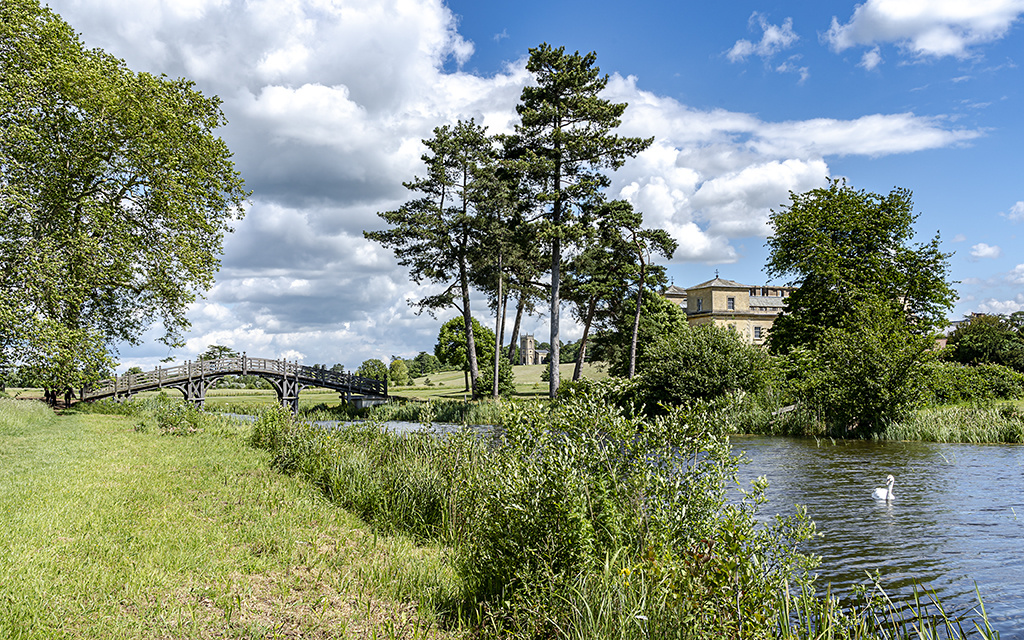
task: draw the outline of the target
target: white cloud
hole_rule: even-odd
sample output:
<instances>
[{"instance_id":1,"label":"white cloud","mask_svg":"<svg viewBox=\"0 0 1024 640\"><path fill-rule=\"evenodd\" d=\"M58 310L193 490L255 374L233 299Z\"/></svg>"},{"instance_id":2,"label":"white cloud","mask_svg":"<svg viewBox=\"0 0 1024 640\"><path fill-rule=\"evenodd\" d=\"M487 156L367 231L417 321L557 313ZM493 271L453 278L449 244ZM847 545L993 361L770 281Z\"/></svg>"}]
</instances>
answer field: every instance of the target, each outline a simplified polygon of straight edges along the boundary
<instances>
[{"instance_id":1,"label":"white cloud","mask_svg":"<svg viewBox=\"0 0 1024 640\"><path fill-rule=\"evenodd\" d=\"M1024 201L1017 201L1010 209L1009 213L999 213L1003 216L1012 221L1016 222L1024 220Z\"/></svg>"},{"instance_id":2,"label":"white cloud","mask_svg":"<svg viewBox=\"0 0 1024 640\"><path fill-rule=\"evenodd\" d=\"M207 300L190 311L193 328L179 360L202 352L210 344L225 344L256 355L306 354L307 361L356 365L366 358L414 354L433 345L439 321L416 314L408 304L433 290L410 282L390 251L363 239L362 231L383 226L376 212L391 210L410 197L400 183L422 173L422 142L435 126L473 117L494 132L509 131L516 117L514 106L529 77L522 59L487 77L445 67L466 63L474 47L457 33L455 16L440 0L376 3L369 0L192 0L186 4L169 0L55 0L50 4L82 33L87 45L103 47L136 69L193 77L204 93L221 95L230 124L221 131L254 195L251 210L226 242L222 268ZM621 129L622 135L655 136L655 145L614 173L609 196L630 198L652 226L668 229L680 244L676 262L730 263L740 258L734 239L766 236L768 211L787 202L789 193L821 186L830 174L828 156L880 156L965 144L984 132L952 128L947 120L904 114L876 114L848 120L824 119L771 122L749 113L698 109L638 88L636 78L612 73L605 96L629 103ZM789 19L777 27L756 13L752 19L765 33L748 55L771 56L798 41ZM155 364L167 350L148 346L131 354ZM793 56L777 68L805 75ZM523 329L529 333L545 321L534 317ZM575 330L565 318L567 336Z\"/></svg>"},{"instance_id":3,"label":"white cloud","mask_svg":"<svg viewBox=\"0 0 1024 640\"><path fill-rule=\"evenodd\" d=\"M971 246L971 256L976 259L997 258L1002 255L1002 250L997 246L991 246L985 243L979 243Z\"/></svg>"},{"instance_id":4,"label":"white cloud","mask_svg":"<svg viewBox=\"0 0 1024 640\"><path fill-rule=\"evenodd\" d=\"M1010 282L1016 284L1024 284L1024 264L1018 264L1013 270L1009 272L1006 279Z\"/></svg>"},{"instance_id":5,"label":"white cloud","mask_svg":"<svg viewBox=\"0 0 1024 640\"><path fill-rule=\"evenodd\" d=\"M800 59L800 56L792 56L789 60L777 66L775 70L780 73L798 73L800 77L798 84L803 84L810 76L809 67L805 66L800 66L795 63L796 60Z\"/></svg>"},{"instance_id":6,"label":"white cloud","mask_svg":"<svg viewBox=\"0 0 1024 640\"><path fill-rule=\"evenodd\" d=\"M968 239L967 238L964 234L961 233L957 234L952 238L952 242L958 243L960 242L964 242Z\"/></svg>"},{"instance_id":7,"label":"white cloud","mask_svg":"<svg viewBox=\"0 0 1024 640\"><path fill-rule=\"evenodd\" d=\"M756 43L743 39L737 41L730 50L726 52L726 57L732 62L741 62L751 55L756 55L765 59L770 58L778 52L790 48L799 40L799 36L793 31L792 18L787 18L781 26L768 23L766 16L755 11L748 20L749 24L752 29L759 26L763 33L760 41Z\"/></svg>"},{"instance_id":8,"label":"white cloud","mask_svg":"<svg viewBox=\"0 0 1024 640\"><path fill-rule=\"evenodd\" d=\"M949 56L962 59L972 55L972 47L1002 38L1024 10L1024 0L932 0L927 2L900 0L868 0L857 5L850 20L842 25L834 16L829 31L823 36L835 51L840 52L855 46L895 43L903 50L915 56L938 58Z\"/></svg>"},{"instance_id":9,"label":"white cloud","mask_svg":"<svg viewBox=\"0 0 1024 640\"><path fill-rule=\"evenodd\" d=\"M978 304L977 309L979 312L991 314L1010 314L1019 311L1024 311L1024 294L1017 294L1012 300L999 300L995 298L988 299Z\"/></svg>"},{"instance_id":10,"label":"white cloud","mask_svg":"<svg viewBox=\"0 0 1024 640\"><path fill-rule=\"evenodd\" d=\"M874 48L867 51L863 54L861 61L858 65L863 67L868 70L873 70L883 62L879 47L875 46Z\"/></svg>"}]
</instances>

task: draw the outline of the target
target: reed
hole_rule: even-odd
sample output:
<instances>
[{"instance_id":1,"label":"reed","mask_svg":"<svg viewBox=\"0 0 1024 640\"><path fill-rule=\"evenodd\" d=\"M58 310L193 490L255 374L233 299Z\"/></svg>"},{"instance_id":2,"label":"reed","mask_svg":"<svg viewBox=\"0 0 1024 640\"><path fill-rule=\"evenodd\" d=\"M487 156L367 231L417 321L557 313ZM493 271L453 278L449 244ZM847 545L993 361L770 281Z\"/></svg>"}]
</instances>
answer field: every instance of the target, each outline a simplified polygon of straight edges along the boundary
<instances>
[{"instance_id":1,"label":"reed","mask_svg":"<svg viewBox=\"0 0 1024 640\"><path fill-rule=\"evenodd\" d=\"M417 422L426 424L434 422L448 424L471 425L500 425L502 403L512 402L512 400L494 401L490 399L472 401L454 400L434 400L426 402L396 402L379 405L371 409L366 417L379 422L394 421Z\"/></svg>"},{"instance_id":2,"label":"reed","mask_svg":"<svg viewBox=\"0 0 1024 640\"><path fill-rule=\"evenodd\" d=\"M972 405L962 405L947 407L920 409L903 422L892 424L880 435L880 439L891 440L909 440L954 443L1024 443L1024 412L1015 404L976 403Z\"/></svg>"}]
</instances>

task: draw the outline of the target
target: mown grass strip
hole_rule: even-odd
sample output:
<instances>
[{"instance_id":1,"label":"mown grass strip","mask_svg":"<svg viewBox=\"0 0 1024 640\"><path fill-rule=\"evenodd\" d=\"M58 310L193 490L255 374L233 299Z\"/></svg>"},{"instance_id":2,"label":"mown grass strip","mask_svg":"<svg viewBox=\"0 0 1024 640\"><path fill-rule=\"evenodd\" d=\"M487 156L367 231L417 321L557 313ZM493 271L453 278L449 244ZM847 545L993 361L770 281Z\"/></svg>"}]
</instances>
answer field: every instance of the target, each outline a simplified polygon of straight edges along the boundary
<instances>
[{"instance_id":1,"label":"mown grass strip","mask_svg":"<svg viewBox=\"0 0 1024 640\"><path fill-rule=\"evenodd\" d=\"M400 637L442 637L434 621L434 600L450 601L455 585L436 548L417 547L404 538L374 535L353 517L316 495L307 484L270 471L266 453L246 447L245 427L212 418L202 431L185 437L138 431L136 417L76 414L56 417L39 404L0 400L0 638L83 638L368 637L388 631Z\"/></svg>"}]
</instances>

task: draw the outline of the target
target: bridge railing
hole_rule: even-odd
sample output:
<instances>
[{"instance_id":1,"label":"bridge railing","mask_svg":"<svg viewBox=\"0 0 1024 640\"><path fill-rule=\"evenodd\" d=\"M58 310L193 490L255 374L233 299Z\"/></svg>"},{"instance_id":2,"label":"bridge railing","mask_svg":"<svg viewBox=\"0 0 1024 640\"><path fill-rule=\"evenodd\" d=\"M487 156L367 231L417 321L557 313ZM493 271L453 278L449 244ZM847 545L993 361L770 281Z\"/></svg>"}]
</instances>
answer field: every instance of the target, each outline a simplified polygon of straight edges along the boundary
<instances>
[{"instance_id":1,"label":"bridge railing","mask_svg":"<svg viewBox=\"0 0 1024 640\"><path fill-rule=\"evenodd\" d=\"M117 377L99 381L84 391L84 398L101 397L140 390L157 388L190 379L212 376L237 375L267 375L293 377L308 385L345 390L357 394L387 396L387 382L357 376L353 374L306 366L284 360L248 357L243 354L238 356L206 360L191 361L171 367L159 367L155 370L138 373L127 373Z\"/></svg>"}]
</instances>

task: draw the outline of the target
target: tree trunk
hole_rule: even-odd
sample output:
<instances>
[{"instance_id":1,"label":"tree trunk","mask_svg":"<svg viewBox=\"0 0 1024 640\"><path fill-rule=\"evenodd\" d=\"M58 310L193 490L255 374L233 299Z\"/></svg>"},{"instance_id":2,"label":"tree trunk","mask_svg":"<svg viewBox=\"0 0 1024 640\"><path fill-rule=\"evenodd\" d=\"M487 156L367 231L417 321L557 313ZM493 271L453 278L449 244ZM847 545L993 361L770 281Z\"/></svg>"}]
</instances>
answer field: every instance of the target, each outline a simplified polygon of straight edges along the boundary
<instances>
[{"instance_id":1,"label":"tree trunk","mask_svg":"<svg viewBox=\"0 0 1024 640\"><path fill-rule=\"evenodd\" d=\"M502 268L502 255L499 251L498 260L498 277L496 301L496 325L495 334L496 338L494 352L494 361L493 384L492 397L497 400L499 396L500 358L501 358L500 347L503 341L503 331L504 309L502 295L502 285L503 281Z\"/></svg>"},{"instance_id":2,"label":"tree trunk","mask_svg":"<svg viewBox=\"0 0 1024 640\"><path fill-rule=\"evenodd\" d=\"M517 312L511 337L508 354L510 364L514 365L518 364L514 361L515 351L519 337L519 332L521 328L521 322L525 307L525 294L520 293L520 295L517 307Z\"/></svg>"},{"instance_id":3,"label":"tree trunk","mask_svg":"<svg viewBox=\"0 0 1024 640\"><path fill-rule=\"evenodd\" d=\"M633 328L629 360L629 369L628 378L633 378L635 374L636 355L638 338L639 325L645 276L645 266L642 262L641 266L640 277L638 284L638 293L636 303L636 310Z\"/></svg>"},{"instance_id":4,"label":"tree trunk","mask_svg":"<svg viewBox=\"0 0 1024 640\"><path fill-rule=\"evenodd\" d=\"M572 380L576 381L580 380L582 371L582 366L585 360L585 356L589 331L596 310L597 296L591 298L585 322L584 331L580 343L580 347L576 359Z\"/></svg>"},{"instance_id":5,"label":"tree trunk","mask_svg":"<svg viewBox=\"0 0 1024 640\"><path fill-rule=\"evenodd\" d=\"M552 399L556 397L559 384L559 370L560 348L559 340L560 300L560 269L561 247L559 235L559 226L561 222L562 196L560 189L560 182L561 162L559 145L556 144L555 154L556 158L554 177L554 193L556 194L553 208L552 221L555 233L552 243L551 298L550 315L550 359L549 368L550 374L549 395Z\"/></svg>"},{"instance_id":6,"label":"tree trunk","mask_svg":"<svg viewBox=\"0 0 1024 640\"><path fill-rule=\"evenodd\" d=\"M460 266L460 275L462 291L464 324L465 324L467 347L467 359L469 366L469 381L467 388L471 385L473 398L477 397L477 390L479 375L479 369L475 347L475 341L472 324L472 318L470 310L469 285L465 263Z\"/></svg>"}]
</instances>

